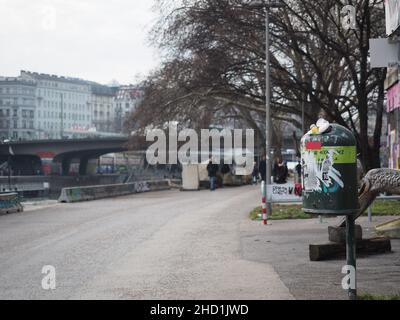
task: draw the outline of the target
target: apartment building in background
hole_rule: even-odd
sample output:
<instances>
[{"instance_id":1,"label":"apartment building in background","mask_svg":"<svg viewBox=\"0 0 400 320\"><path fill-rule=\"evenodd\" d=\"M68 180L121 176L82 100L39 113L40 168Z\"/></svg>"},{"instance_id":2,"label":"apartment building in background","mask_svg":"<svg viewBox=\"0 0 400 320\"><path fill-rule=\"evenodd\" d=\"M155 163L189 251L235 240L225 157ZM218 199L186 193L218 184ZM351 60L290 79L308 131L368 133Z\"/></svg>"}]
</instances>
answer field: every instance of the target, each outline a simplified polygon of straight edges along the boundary
<instances>
[{"instance_id":1,"label":"apartment building in background","mask_svg":"<svg viewBox=\"0 0 400 320\"><path fill-rule=\"evenodd\" d=\"M124 129L124 120L128 118L131 113L134 112L142 100L144 93L142 89L138 87L133 85L127 86L122 86L116 91L114 103L115 103L115 110L116 114L115 123L115 130L121 133Z\"/></svg>"},{"instance_id":2,"label":"apartment building in background","mask_svg":"<svg viewBox=\"0 0 400 320\"><path fill-rule=\"evenodd\" d=\"M0 77L0 137L3 141L9 139L18 140L53 139L78 138L92 136L109 136L122 134L125 120L138 105L143 97L143 91L135 85L113 87L103 85L93 82L80 79L26 71L22 71L18 77Z\"/></svg>"},{"instance_id":3,"label":"apartment building in background","mask_svg":"<svg viewBox=\"0 0 400 320\"><path fill-rule=\"evenodd\" d=\"M36 82L30 79L22 79L18 77L0 77L0 140L11 139L16 140L20 138L29 140L37 138L35 128L35 122L37 121L36 96Z\"/></svg>"},{"instance_id":4,"label":"apartment building in background","mask_svg":"<svg viewBox=\"0 0 400 320\"><path fill-rule=\"evenodd\" d=\"M120 132L116 129L115 124L116 113L115 106L115 96L117 88L110 87L102 85L96 83L92 83L91 88L91 102L93 110L93 116L92 121L93 125L97 132L108 133L115 133Z\"/></svg>"},{"instance_id":5,"label":"apartment building in background","mask_svg":"<svg viewBox=\"0 0 400 320\"><path fill-rule=\"evenodd\" d=\"M35 125L38 139L59 139L90 130L92 126L91 87L87 82L79 79L70 78L25 71L21 71L20 78L36 82L36 109L37 115Z\"/></svg>"}]
</instances>

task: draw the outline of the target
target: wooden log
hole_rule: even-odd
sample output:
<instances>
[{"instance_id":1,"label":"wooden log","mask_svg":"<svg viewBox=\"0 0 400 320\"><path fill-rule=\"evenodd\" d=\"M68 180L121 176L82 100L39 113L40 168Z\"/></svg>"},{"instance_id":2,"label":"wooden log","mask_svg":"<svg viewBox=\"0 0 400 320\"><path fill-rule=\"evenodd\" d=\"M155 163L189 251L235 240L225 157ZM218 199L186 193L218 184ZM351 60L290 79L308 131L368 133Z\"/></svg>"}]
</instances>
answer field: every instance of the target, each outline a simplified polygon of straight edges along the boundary
<instances>
[{"instance_id":1,"label":"wooden log","mask_svg":"<svg viewBox=\"0 0 400 320\"><path fill-rule=\"evenodd\" d=\"M346 256L346 247L345 243L334 243L330 243L322 244L310 244L309 249L310 261L320 261L336 259L344 259ZM390 239L381 237L377 238L365 239L357 241L357 250L356 248L357 257L386 253L391 251L391 244Z\"/></svg>"},{"instance_id":2,"label":"wooden log","mask_svg":"<svg viewBox=\"0 0 400 320\"><path fill-rule=\"evenodd\" d=\"M336 243L345 243L346 241L346 228L344 227L336 227L330 226L328 227L329 241ZM362 229L360 225L356 225L355 228L355 232L356 240L358 241L362 239Z\"/></svg>"}]
</instances>

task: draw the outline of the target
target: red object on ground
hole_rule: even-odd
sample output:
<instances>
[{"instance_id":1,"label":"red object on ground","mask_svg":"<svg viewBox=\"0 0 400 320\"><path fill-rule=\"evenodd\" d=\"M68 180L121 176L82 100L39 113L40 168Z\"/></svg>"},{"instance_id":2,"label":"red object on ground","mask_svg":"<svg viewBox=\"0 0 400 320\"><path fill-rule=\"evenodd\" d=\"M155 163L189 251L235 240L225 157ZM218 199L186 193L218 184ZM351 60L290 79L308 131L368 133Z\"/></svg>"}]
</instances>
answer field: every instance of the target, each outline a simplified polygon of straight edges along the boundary
<instances>
[{"instance_id":1,"label":"red object on ground","mask_svg":"<svg viewBox=\"0 0 400 320\"><path fill-rule=\"evenodd\" d=\"M300 183L296 183L295 186L295 195L301 197L302 195L302 184Z\"/></svg>"}]
</instances>

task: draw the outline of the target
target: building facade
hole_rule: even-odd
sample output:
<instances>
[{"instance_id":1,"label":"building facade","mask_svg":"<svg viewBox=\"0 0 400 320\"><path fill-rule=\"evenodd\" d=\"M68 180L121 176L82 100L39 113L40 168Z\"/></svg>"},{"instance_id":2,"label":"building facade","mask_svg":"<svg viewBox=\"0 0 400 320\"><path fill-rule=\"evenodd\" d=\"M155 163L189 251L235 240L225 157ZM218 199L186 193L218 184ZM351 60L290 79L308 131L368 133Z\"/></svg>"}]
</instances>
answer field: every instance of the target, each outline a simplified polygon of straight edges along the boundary
<instances>
[{"instance_id":1,"label":"building facade","mask_svg":"<svg viewBox=\"0 0 400 320\"><path fill-rule=\"evenodd\" d=\"M111 87L92 82L79 79L33 72L22 71L18 77L0 77L0 139L5 140L65 139L92 136L118 135L122 133L125 120L141 101L143 96L143 90L134 85L115 87Z\"/></svg>"},{"instance_id":2,"label":"building facade","mask_svg":"<svg viewBox=\"0 0 400 320\"><path fill-rule=\"evenodd\" d=\"M35 129L35 121L37 121L37 110L35 101L36 97L36 85L34 81L29 79L24 79L12 77L6 78L0 78L0 137L2 140L9 139L17 140L22 139L37 139L37 133Z\"/></svg>"},{"instance_id":3,"label":"building facade","mask_svg":"<svg viewBox=\"0 0 400 320\"><path fill-rule=\"evenodd\" d=\"M396 67L389 69L387 78L385 82L385 88L387 91L387 110L388 120L387 129L388 163L388 167L392 169L400 169L400 81L399 83L400 75L400 69Z\"/></svg>"},{"instance_id":4,"label":"building facade","mask_svg":"<svg viewBox=\"0 0 400 320\"><path fill-rule=\"evenodd\" d=\"M39 139L58 139L77 136L82 132L89 131L92 127L91 86L83 80L22 71L19 78L36 82L36 102L37 116L35 126Z\"/></svg>"},{"instance_id":5,"label":"building facade","mask_svg":"<svg viewBox=\"0 0 400 320\"><path fill-rule=\"evenodd\" d=\"M136 86L131 85L129 86L123 86L118 89L115 96L115 131L120 132L124 131L124 124L125 120L129 117L132 112L134 112L142 100L144 95L143 89Z\"/></svg>"},{"instance_id":6,"label":"building facade","mask_svg":"<svg viewBox=\"0 0 400 320\"><path fill-rule=\"evenodd\" d=\"M115 94L117 89L106 86L92 83L91 90L92 96L91 96L93 112L93 125L97 132L106 133L116 133L115 128L115 117L116 115L114 98L115 100Z\"/></svg>"}]
</instances>

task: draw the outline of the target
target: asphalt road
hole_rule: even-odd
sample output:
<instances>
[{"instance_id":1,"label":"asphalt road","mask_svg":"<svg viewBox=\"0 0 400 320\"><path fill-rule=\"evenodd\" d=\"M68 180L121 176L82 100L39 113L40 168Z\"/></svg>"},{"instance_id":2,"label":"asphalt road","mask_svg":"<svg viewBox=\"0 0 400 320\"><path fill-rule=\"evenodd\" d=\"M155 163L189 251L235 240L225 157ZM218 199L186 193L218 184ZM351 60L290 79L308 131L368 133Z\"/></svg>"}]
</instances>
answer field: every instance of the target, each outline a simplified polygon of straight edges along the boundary
<instances>
[{"instance_id":1,"label":"asphalt road","mask_svg":"<svg viewBox=\"0 0 400 320\"><path fill-rule=\"evenodd\" d=\"M292 295L270 263L257 261L244 252L243 231L253 225L252 231L263 232L265 227L248 219L248 212L259 204L259 187L249 187L193 192L165 191L97 201L73 204L50 204L28 210L24 213L0 216L0 299L293 299ZM56 290L44 290L41 285L44 275L41 268L46 265L54 266L56 271Z\"/></svg>"}]
</instances>

